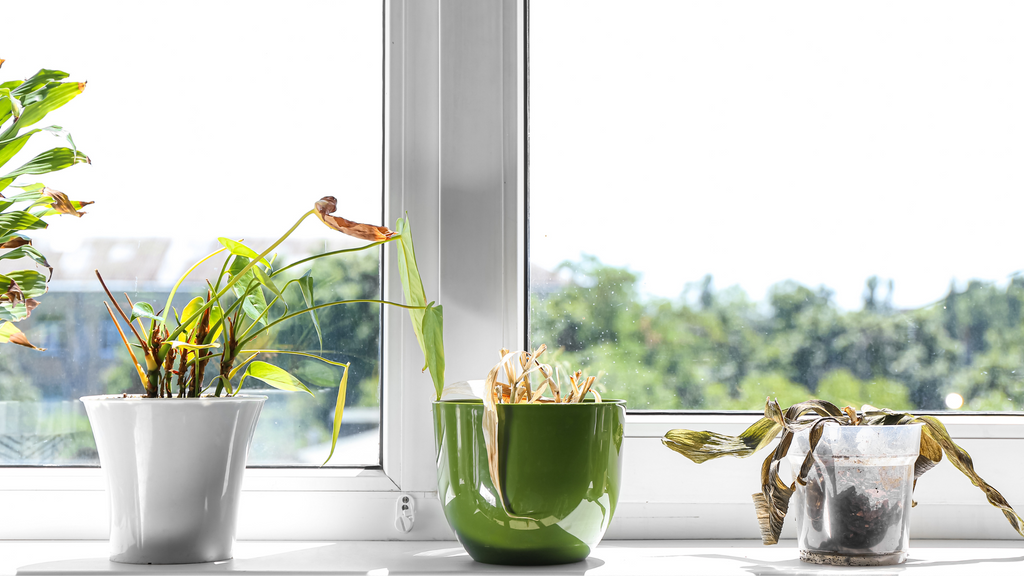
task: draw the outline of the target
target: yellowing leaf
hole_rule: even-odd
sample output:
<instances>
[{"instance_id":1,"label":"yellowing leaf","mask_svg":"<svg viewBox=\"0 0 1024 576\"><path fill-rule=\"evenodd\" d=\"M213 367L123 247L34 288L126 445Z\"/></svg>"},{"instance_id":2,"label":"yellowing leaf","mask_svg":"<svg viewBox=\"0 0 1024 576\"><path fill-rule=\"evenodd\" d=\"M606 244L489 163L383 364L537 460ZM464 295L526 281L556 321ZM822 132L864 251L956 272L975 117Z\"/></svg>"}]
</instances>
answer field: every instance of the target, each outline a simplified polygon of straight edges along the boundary
<instances>
[{"instance_id":1,"label":"yellowing leaf","mask_svg":"<svg viewBox=\"0 0 1024 576\"><path fill-rule=\"evenodd\" d=\"M443 339L443 312L442 307L431 304L425 309L423 317L423 349L434 386L439 400L444 387L445 361Z\"/></svg>"},{"instance_id":2,"label":"yellowing leaf","mask_svg":"<svg viewBox=\"0 0 1024 576\"><path fill-rule=\"evenodd\" d=\"M330 452L324 463L325 466L333 455L339 435L342 419L346 395L349 365L345 363L343 375L339 385L339 390L337 396L333 426L332 442Z\"/></svg>"},{"instance_id":3,"label":"yellowing leaf","mask_svg":"<svg viewBox=\"0 0 1024 576\"><path fill-rule=\"evenodd\" d=\"M303 391L314 397L313 393L299 380L283 369L265 362L259 361L253 361L247 367L240 382L239 389L247 377L252 377L262 381L278 389L289 391Z\"/></svg>"},{"instance_id":4,"label":"yellowing leaf","mask_svg":"<svg viewBox=\"0 0 1024 576\"><path fill-rule=\"evenodd\" d=\"M240 242L223 237L219 237L218 241L233 254L239 256L243 256L251 260L258 257L258 253ZM269 267L270 265L265 258L260 261Z\"/></svg>"}]
</instances>

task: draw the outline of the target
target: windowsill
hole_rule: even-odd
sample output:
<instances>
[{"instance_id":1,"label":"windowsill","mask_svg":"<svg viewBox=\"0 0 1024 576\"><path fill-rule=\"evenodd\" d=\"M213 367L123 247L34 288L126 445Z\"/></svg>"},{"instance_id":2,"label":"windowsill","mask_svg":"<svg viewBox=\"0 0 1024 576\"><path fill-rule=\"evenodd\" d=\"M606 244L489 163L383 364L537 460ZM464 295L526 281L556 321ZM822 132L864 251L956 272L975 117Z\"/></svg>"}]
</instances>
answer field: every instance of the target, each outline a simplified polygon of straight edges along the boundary
<instances>
[{"instance_id":1,"label":"windowsill","mask_svg":"<svg viewBox=\"0 0 1024 576\"><path fill-rule=\"evenodd\" d=\"M1024 570L1024 540L962 541L923 540L913 542L910 559L905 565L873 568L843 568L813 565L799 561L793 539L769 548L750 540L669 541L665 540L626 541L604 541L586 561L570 565L538 567L509 567L480 564L471 560L459 544L453 541L359 542L287 542L243 541L236 543L235 560L199 565L141 566L112 563L106 557L107 541L0 541L0 575L85 574L175 574L200 573L297 574L350 574L377 575L453 573L524 574L583 574L608 575L659 574L743 575L756 574L808 574L843 573L957 575L983 572L988 576L1019 574Z\"/></svg>"}]
</instances>

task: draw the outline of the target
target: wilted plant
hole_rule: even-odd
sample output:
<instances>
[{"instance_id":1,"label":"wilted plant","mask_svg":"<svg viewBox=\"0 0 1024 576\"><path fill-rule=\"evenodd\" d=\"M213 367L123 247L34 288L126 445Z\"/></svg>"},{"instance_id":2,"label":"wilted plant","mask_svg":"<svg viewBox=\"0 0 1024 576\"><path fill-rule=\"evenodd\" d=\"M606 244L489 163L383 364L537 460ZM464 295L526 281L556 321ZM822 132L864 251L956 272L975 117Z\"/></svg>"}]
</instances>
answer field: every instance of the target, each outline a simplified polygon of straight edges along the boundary
<instances>
[{"instance_id":1,"label":"wilted plant","mask_svg":"<svg viewBox=\"0 0 1024 576\"><path fill-rule=\"evenodd\" d=\"M213 397L237 395L247 378L255 378L281 390L311 392L299 379L278 366L254 359L261 354L299 355L343 368L336 404L330 459L336 445L342 418L349 366L310 352L254 347L255 340L283 322L300 317L309 317L323 346L317 311L331 306L359 303L385 304L407 309L439 397L443 385L444 361L442 334L442 307L426 302L422 282L418 272L408 219L398 219L395 232L385 227L356 223L331 214L337 209L335 197L324 197L268 248L259 253L238 241L219 237L222 248L201 259L178 280L160 311L147 302L127 303L130 314L126 314L97 272L112 305L138 341L138 355L130 344L109 303L106 307L126 346L148 398L192 398L202 396L211 387ZM354 299L315 303L314 280L310 271L279 286L282 273L322 258L374 248L398 240L398 263L406 304L374 299ZM321 253L275 268L272 253L306 218L314 214L331 229L371 242L363 246ZM206 296L193 298L180 313L171 306L177 290L199 265L224 252L228 253L215 281L206 280ZM305 306L297 310L290 310L283 295L294 284ZM206 385L205 374L209 362L216 361L217 375Z\"/></svg>"},{"instance_id":2,"label":"wilted plant","mask_svg":"<svg viewBox=\"0 0 1024 576\"><path fill-rule=\"evenodd\" d=\"M603 402L600 395L593 386L597 377L591 376L585 377L582 371L577 370L567 377L570 389L566 395L561 395L561 378L559 369L553 370L550 365L540 363L538 359L548 348L543 344L533 352L501 350L501 359L490 371L485 382L483 394L484 412L482 423L491 480L498 493L502 495L502 504L505 510L510 513L501 484L499 471L498 436L499 415L497 409L497 404L572 404L582 402L587 394L592 394L597 402ZM530 376L540 376L540 381L534 390ZM544 392L549 392L551 397L544 397Z\"/></svg>"},{"instance_id":3,"label":"wilted plant","mask_svg":"<svg viewBox=\"0 0 1024 576\"><path fill-rule=\"evenodd\" d=\"M0 83L0 174L4 165L14 159L33 136L43 132L66 139L70 147L55 147L40 153L15 169L0 175L0 228L0 250L7 250L0 255L0 260L14 260L28 257L52 273L53 269L44 255L32 246L32 240L21 231L47 228L44 217L57 214L82 215L81 208L93 202L71 200L63 193L40 184L13 184L20 176L48 174L81 163L89 163L90 159L76 147L69 133L59 126L28 129L44 119L47 114L61 107L85 90L85 82L61 82L70 75L62 71L42 69L29 79ZM49 277L36 270L15 270L0 275L0 343L12 343L38 350L13 323L27 318L38 304L37 298L46 292ZM11 187L21 189L20 193L6 198L2 192ZM16 204L25 204L19 210L6 211Z\"/></svg>"},{"instance_id":4,"label":"wilted plant","mask_svg":"<svg viewBox=\"0 0 1024 576\"><path fill-rule=\"evenodd\" d=\"M486 380L485 389L491 390L494 403L578 403L589 393L593 394L596 400L600 403L601 397L597 390L592 388L596 380L595 376L584 377L583 372L579 369L567 377L572 390L564 397L560 394L561 383L559 369L553 370L550 365L542 364L537 360L548 348L543 344L533 352L521 351L511 352L507 349L501 349L501 361L492 368ZM542 379L535 391L531 385L531 374L539 373ZM542 395L546 390L552 394L551 398ZM500 376L505 376L505 383L499 380Z\"/></svg>"},{"instance_id":5,"label":"wilted plant","mask_svg":"<svg viewBox=\"0 0 1024 576\"><path fill-rule=\"evenodd\" d=\"M984 492L990 504L1000 509L1017 532L1024 537L1024 521L997 490L988 484L976 473L970 455L953 441L942 423L933 416L919 416L866 406L859 413L851 407L840 408L824 400L811 400L793 405L783 412L778 403L769 399L766 404L764 416L738 436L727 436L708 431L670 430L662 440L666 446L699 464L722 456L746 457L766 447L781 434L777 447L765 460L761 470L761 491L753 495L763 543L768 545L777 543L796 483L804 486L813 463L814 450L822 436L824 425L830 423L847 426L873 426L923 424L920 443L920 452L914 467L914 487L919 477L939 463L945 453L953 464ZM788 452L795 432L809 430L809 449L794 483L787 484L779 478L779 465Z\"/></svg>"}]
</instances>

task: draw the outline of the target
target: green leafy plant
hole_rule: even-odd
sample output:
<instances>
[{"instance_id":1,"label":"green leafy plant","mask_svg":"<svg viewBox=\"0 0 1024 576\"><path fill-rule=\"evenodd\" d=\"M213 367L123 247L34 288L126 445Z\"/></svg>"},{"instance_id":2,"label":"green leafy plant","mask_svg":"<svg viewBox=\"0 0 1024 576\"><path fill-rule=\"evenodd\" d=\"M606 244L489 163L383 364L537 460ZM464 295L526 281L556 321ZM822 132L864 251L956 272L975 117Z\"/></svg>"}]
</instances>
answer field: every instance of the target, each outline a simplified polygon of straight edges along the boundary
<instances>
[{"instance_id":1,"label":"green leafy plant","mask_svg":"<svg viewBox=\"0 0 1024 576\"><path fill-rule=\"evenodd\" d=\"M275 242L259 253L237 240L217 238L223 247L195 263L175 284L162 308L157 311L151 303L127 301L127 314L107 287L98 270L96 274L111 301L105 305L128 350L148 398L193 398L207 394L215 397L236 395L250 377L282 390L312 393L300 379L272 363L255 359L262 354L296 355L337 366L343 369L336 404L330 460L336 445L343 413L349 366L310 352L258 348L257 339L285 321L306 319L312 323L323 346L317 310L332 306L360 303L386 304L408 310L438 397L444 385L443 308L427 301L415 259L409 218L398 219L395 232L385 227L355 223L333 214L337 205L335 197L323 197ZM322 258L371 249L392 242L398 242L398 265L406 303L369 299L335 300L318 303L315 298L315 283L310 270L280 285L283 273ZM364 246L321 253L276 267L273 251L313 214L332 229L370 242ZM221 254L227 254L217 279L206 281L206 295L192 299L180 313L172 307L172 300L184 281L203 263ZM304 307L290 310L283 294L297 289ZM114 310L138 340L136 347L130 344ZM216 374L207 385L205 375L210 362L216 362Z\"/></svg>"},{"instance_id":2,"label":"green leafy plant","mask_svg":"<svg viewBox=\"0 0 1024 576\"><path fill-rule=\"evenodd\" d=\"M763 542L767 545L777 543L789 504L797 483L804 485L812 464L814 450L822 436L824 425L828 423L851 426L867 426L923 424L919 456L915 464L914 487L919 477L939 463L945 452L952 464L984 492L990 504L1000 509L1015 530L1024 537L1024 521L997 490L988 484L976 473L970 455L953 441L942 423L933 416L919 416L866 406L859 412L848 406L842 409L826 401L813 399L793 405L783 412L778 403L768 399L763 416L738 436L728 436L708 431L670 430L663 439L663 444L698 464L723 456L746 457L766 447L781 434L777 447L766 459L761 469L761 491L753 495ZM788 452L795 433L809 429L809 449L795 482L787 485L779 476L779 465Z\"/></svg>"},{"instance_id":3,"label":"green leafy plant","mask_svg":"<svg viewBox=\"0 0 1024 576\"><path fill-rule=\"evenodd\" d=\"M59 126L33 127L41 122L47 114L63 106L84 91L86 82L64 81L69 75L63 71L43 69L28 79L0 83L0 251L0 260L14 260L26 258L47 269L52 276L53 270L45 256L32 245L32 240L23 231L47 228L45 217L58 214L82 215L81 208L93 202L71 200L63 193L39 183L14 184L20 177L47 174L81 163L90 163L90 158L77 148L69 133ZM12 343L38 350L13 323L27 318L38 304L37 298L47 291L48 276L36 270L16 270L0 275L0 343ZM18 165L19 154L34 135L46 133L65 139L69 146L59 146L44 151ZM17 188L21 192L8 197L2 194L10 188ZM19 166L11 170L4 167L9 163Z\"/></svg>"}]
</instances>

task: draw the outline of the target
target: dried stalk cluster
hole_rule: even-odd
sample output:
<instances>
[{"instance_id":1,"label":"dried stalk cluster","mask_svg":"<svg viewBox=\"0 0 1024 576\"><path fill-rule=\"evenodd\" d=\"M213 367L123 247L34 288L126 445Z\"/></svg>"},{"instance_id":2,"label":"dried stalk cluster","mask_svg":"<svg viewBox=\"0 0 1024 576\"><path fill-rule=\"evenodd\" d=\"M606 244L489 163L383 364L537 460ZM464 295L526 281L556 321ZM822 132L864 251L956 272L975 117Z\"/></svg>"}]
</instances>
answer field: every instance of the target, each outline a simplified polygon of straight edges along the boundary
<instances>
[{"instance_id":1,"label":"dried stalk cluster","mask_svg":"<svg viewBox=\"0 0 1024 576\"><path fill-rule=\"evenodd\" d=\"M568 377L571 390L568 395L562 397L560 374L557 368L553 371L550 365L542 364L537 360L546 350L546 345L543 344L533 352L521 351L511 352L507 349L501 349L501 361L493 367L486 380L485 389L495 404L548 403L577 403L582 401L588 393L592 394L597 402L603 401L600 395L593 387L596 380L595 376L584 377L581 370L576 371ZM534 391L532 386L531 375L538 373L543 379ZM504 373L505 383L499 382L499 378ZM547 391L551 393L552 397L542 396Z\"/></svg>"},{"instance_id":2,"label":"dried stalk cluster","mask_svg":"<svg viewBox=\"0 0 1024 576\"><path fill-rule=\"evenodd\" d=\"M601 396L593 387L596 377L592 376L584 378L582 371L576 370L569 378L571 391L562 397L560 377L557 369L553 371L550 365L542 364L537 360L546 350L546 345L542 345L532 352L501 350L501 360L489 371L484 390L484 413L482 424L490 476L504 510L510 517L527 518L513 514L510 509L501 482L498 451L498 404L532 404L548 403L567 404L580 403L588 393L593 394L597 402L602 402ZM531 375L539 373L543 379L535 391L531 385ZM550 391L553 397L543 397L544 391ZM499 378L503 373L506 381L499 383Z\"/></svg>"}]
</instances>

